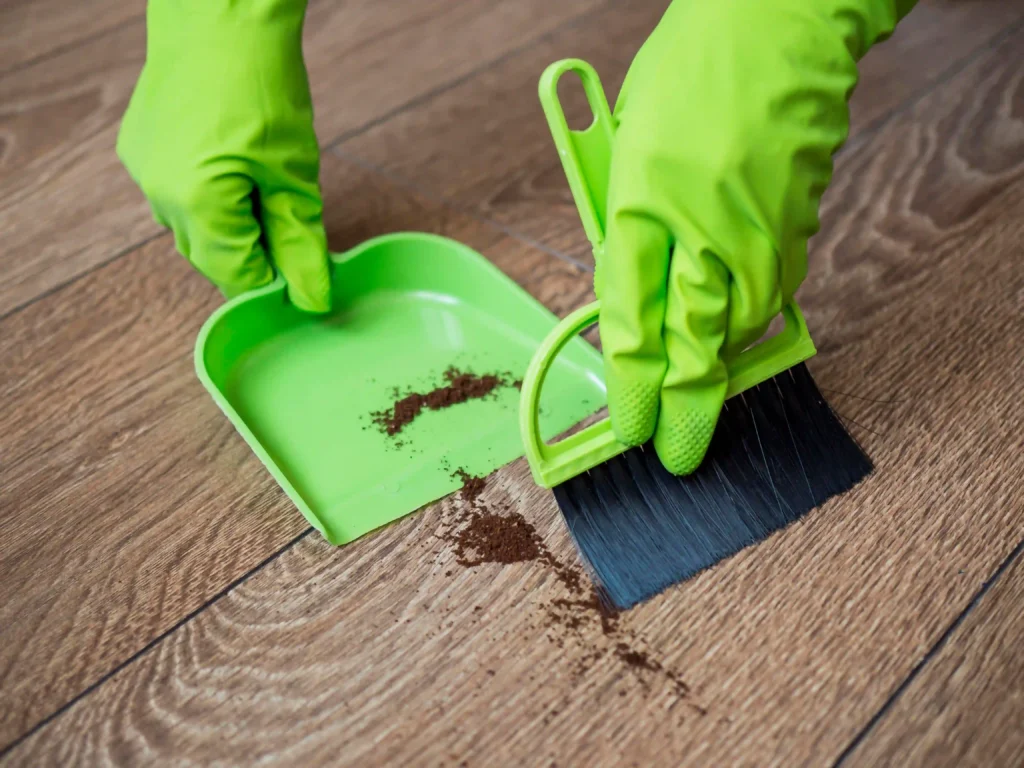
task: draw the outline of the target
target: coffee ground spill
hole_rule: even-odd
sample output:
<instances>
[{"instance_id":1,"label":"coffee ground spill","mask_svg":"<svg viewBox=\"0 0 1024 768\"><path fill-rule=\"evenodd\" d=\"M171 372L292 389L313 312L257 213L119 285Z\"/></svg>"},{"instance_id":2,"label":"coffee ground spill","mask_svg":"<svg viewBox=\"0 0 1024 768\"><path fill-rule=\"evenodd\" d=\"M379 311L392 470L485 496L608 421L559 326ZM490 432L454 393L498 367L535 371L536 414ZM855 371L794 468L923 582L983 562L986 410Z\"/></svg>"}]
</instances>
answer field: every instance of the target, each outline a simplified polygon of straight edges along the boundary
<instances>
[{"instance_id":1,"label":"coffee ground spill","mask_svg":"<svg viewBox=\"0 0 1024 768\"><path fill-rule=\"evenodd\" d=\"M461 566L472 567L487 563L508 564L539 561L551 568L557 577L570 592L578 593L582 589L579 572L563 565L547 549L533 525L520 513L507 509L497 513L483 505L479 498L487 486L485 479L468 475L463 469L454 473L464 484L459 496L464 505L460 517L443 537L453 548L456 560Z\"/></svg>"},{"instance_id":2,"label":"coffee ground spill","mask_svg":"<svg viewBox=\"0 0 1024 768\"><path fill-rule=\"evenodd\" d=\"M573 682L580 680L596 663L611 654L636 676L645 692L650 691L649 678L659 677L669 683L676 696L701 716L707 711L692 700L690 688L679 674L667 668L640 646L636 634L621 627L619 614L602 600L592 586L585 585L581 570L563 563L551 553L532 524L521 514L509 508L495 510L484 504L481 498L487 486L486 479L459 470L453 474L463 483L454 513L444 519L440 538L449 545L458 564L464 567L474 567L485 564L539 563L550 569L566 589L570 596L553 600L545 606L544 624L549 640L559 648L564 648L567 641L574 640L584 646L584 654L575 661L572 671Z\"/></svg>"},{"instance_id":3,"label":"coffee ground spill","mask_svg":"<svg viewBox=\"0 0 1024 768\"><path fill-rule=\"evenodd\" d=\"M450 366L444 373L444 379L447 383L427 392L410 392L403 395L397 390L393 394L396 401L387 409L370 413L372 421L383 433L392 437L398 434L426 409L437 411L475 399L487 398L500 388L507 387L521 388L522 382L509 373L480 375L465 372Z\"/></svg>"}]
</instances>

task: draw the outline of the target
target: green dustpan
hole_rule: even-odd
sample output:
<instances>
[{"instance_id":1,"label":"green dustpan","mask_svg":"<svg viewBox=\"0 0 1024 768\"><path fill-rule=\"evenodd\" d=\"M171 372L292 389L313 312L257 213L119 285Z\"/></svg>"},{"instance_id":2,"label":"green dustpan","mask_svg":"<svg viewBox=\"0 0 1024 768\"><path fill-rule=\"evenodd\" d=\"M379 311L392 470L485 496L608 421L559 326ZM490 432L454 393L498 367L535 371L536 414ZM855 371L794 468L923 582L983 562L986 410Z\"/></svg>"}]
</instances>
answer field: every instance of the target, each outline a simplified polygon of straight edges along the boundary
<instances>
[{"instance_id":1,"label":"green dustpan","mask_svg":"<svg viewBox=\"0 0 1024 768\"><path fill-rule=\"evenodd\" d=\"M282 280L234 299L216 311L204 325L195 344L195 370L206 389L303 515L332 544L344 544L453 491L461 485L457 470L481 476L523 455L517 424L518 392L509 386L486 399L472 400L444 410L424 412L397 436L388 437L372 422L371 413L389 408L394 399L393 389L426 391L442 383L441 374L450 366L477 373L508 372L520 377L543 339L555 326L558 319L482 256L462 244L438 236L414 233L383 236L333 258L334 313L324 316L308 315L289 305ZM546 379L541 431L551 438L603 407L606 399L599 352L578 338L564 349Z\"/></svg>"}]
</instances>

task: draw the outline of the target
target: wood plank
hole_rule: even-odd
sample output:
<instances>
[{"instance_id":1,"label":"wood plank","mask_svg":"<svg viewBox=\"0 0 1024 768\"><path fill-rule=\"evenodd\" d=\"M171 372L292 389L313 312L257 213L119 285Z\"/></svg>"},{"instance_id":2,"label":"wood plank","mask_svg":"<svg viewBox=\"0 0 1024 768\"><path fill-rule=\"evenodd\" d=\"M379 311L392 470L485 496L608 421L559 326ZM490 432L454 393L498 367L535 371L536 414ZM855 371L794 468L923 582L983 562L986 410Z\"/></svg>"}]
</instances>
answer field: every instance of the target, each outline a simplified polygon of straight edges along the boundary
<instances>
[{"instance_id":1,"label":"wood plank","mask_svg":"<svg viewBox=\"0 0 1024 768\"><path fill-rule=\"evenodd\" d=\"M960 65L981 47L1020 20L1024 14L1024 3L1019 0L983 0L979 2L965 3L958 0L921 0L900 25L890 40L878 45L866 55L860 64L860 82L851 101L851 136L856 134L911 99L921 94L949 73L956 72Z\"/></svg>"},{"instance_id":2,"label":"wood plank","mask_svg":"<svg viewBox=\"0 0 1024 768\"><path fill-rule=\"evenodd\" d=\"M571 56L585 59L596 67L610 96L617 93L633 55L664 13L665 3L645 1L614 4L586 20L483 71L414 110L406 111L335 148L339 154L360 158L392 177L430 194L436 194L587 266L593 262L537 97L537 79L550 62ZM565 90L567 117L572 125L585 125L586 105L579 88Z\"/></svg>"},{"instance_id":3,"label":"wood plank","mask_svg":"<svg viewBox=\"0 0 1024 768\"><path fill-rule=\"evenodd\" d=\"M170 237L163 237L0 322L0 490L0 580L6 593L0 608L0 744L6 744L136 652L308 527L206 394L193 372L192 348L199 326L220 302L219 294L173 253ZM357 168L331 157L324 159L331 245L340 250L387 231L423 230L449 235L479 250L555 311L563 314L589 298L589 276L552 257L518 243L494 229L397 191Z\"/></svg>"},{"instance_id":4,"label":"wood plank","mask_svg":"<svg viewBox=\"0 0 1024 768\"><path fill-rule=\"evenodd\" d=\"M117 128L143 58L145 42L144 26L139 23L123 27L73 50L41 61L9 78L0 79L0 230L4 233L5 279L0 291L0 316L159 231L144 201L120 165L113 151Z\"/></svg>"},{"instance_id":5,"label":"wood plank","mask_svg":"<svg viewBox=\"0 0 1024 768\"><path fill-rule=\"evenodd\" d=\"M145 31L141 20L19 72L17 77L0 79L0 227L5 234L6 279L0 289L0 316L159 232L146 204L113 153L118 126L144 57ZM372 0L322 4L312 6L306 28L306 54L316 105L317 132L323 144L365 125L548 32L598 4L599 0L571 0L553 5L542 0L507 3L496 0L425 0L396 12L393 5Z\"/></svg>"},{"instance_id":6,"label":"wood plank","mask_svg":"<svg viewBox=\"0 0 1024 768\"><path fill-rule=\"evenodd\" d=\"M628 614L621 622L626 644L646 651L690 687L688 696L663 675L630 668L609 647L621 640L604 636L599 619L584 612L575 628L550 619L555 601L574 597L548 568L535 563L462 568L444 537L460 502L448 501L346 548L332 549L313 536L302 541L8 754L10 764L147 763L169 760L363 765L520 764L618 765L663 762L717 765L824 764L835 755L973 592L975 580L953 577L967 563L979 578L1024 533L1017 512L996 502L1024 491L1021 455L1004 450L1021 433L1003 417L1020 397L1022 366L1008 332L1021 328L1007 289L1016 269L1005 256L1024 233L1020 217L1000 229L993 219L979 220L991 236L952 238L941 255L953 263L945 272L933 271L919 289L927 304L898 307L871 323L876 358L896 360L866 388L859 372L846 376L833 360L821 378L828 385L884 395L899 384L902 402L857 413L881 434L865 438L880 471L859 489L767 542ZM483 504L512 507L536 523L557 558L568 563L570 546L550 495L537 490L521 462L495 475ZM883 346L901 326L918 335L889 352ZM997 341L993 347L971 344L977 332ZM937 307L956 294L955 312ZM999 455L1001 466L985 468L985 458ZM1000 386L981 388L995 370ZM1020 188L1009 202L1024 211Z\"/></svg>"},{"instance_id":7,"label":"wood plank","mask_svg":"<svg viewBox=\"0 0 1024 768\"><path fill-rule=\"evenodd\" d=\"M886 714L844 764L850 766L1024 766L1024 668L1020 656L1020 641L1024 633L1024 558L1018 557ZM1019 498L1008 502L1020 509Z\"/></svg>"},{"instance_id":8,"label":"wood plank","mask_svg":"<svg viewBox=\"0 0 1024 768\"><path fill-rule=\"evenodd\" d=\"M313 536L302 541L8 753L10 763L150 762L168 759L262 761L283 764L523 764L609 765L662 762L716 765L823 764L836 759L1024 535L1017 499L1024 493L1020 401L1024 394L1022 279L1015 256L1024 235L1024 126L1017 39L986 56L854 152L828 209L829 226L803 298L822 353L812 362L815 375L877 463L877 472L863 484L778 535L630 612L610 638L593 614L553 622L555 601L573 596L542 563L460 567L447 530L458 501L448 501L344 549L331 549ZM516 510L535 523L557 559L571 562L570 544L550 495L536 490L521 462L494 475L484 504ZM662 672L632 668L613 648L619 641L649 653Z\"/></svg>"},{"instance_id":9,"label":"wood plank","mask_svg":"<svg viewBox=\"0 0 1024 768\"><path fill-rule=\"evenodd\" d=\"M466 76L606 4L609 0L564 0L558 3L528 0L511 3L500 0L440 0L382 3L377 0L360 0L306 21L306 48L316 110L316 128L322 144L330 143L371 123Z\"/></svg>"},{"instance_id":10,"label":"wood plank","mask_svg":"<svg viewBox=\"0 0 1024 768\"><path fill-rule=\"evenodd\" d=\"M59 50L72 48L83 41L102 34L133 19L141 18L145 12L145 0L78 0L70 3L65 0L7 0L0 8L0 77Z\"/></svg>"},{"instance_id":11,"label":"wood plank","mask_svg":"<svg viewBox=\"0 0 1024 768\"><path fill-rule=\"evenodd\" d=\"M613 102L634 54L664 12L664 2L617 3L603 13L534 46L443 93L417 110L407 111L341 146L341 153L362 158L384 172L430 194L438 194L529 239L587 265L593 261L536 96L537 79L547 64L570 55L584 58L595 66ZM852 103L854 134L913 96L928 89L945 71L1024 16L1024 0L982 0L968 4L942 1L923 4L912 13L891 39L870 52L862 64L862 76ZM568 89L564 98L570 125L585 125L588 112L576 89Z\"/></svg>"},{"instance_id":12,"label":"wood plank","mask_svg":"<svg viewBox=\"0 0 1024 768\"><path fill-rule=\"evenodd\" d=\"M995 197L1024 176L1024 64L1016 54L1024 43L1024 24L1018 24L1016 30L910 112L884 127L882 132L838 158L833 183L824 196L821 212L822 229L811 242L812 267L801 293L801 307L829 328L819 352L862 339L857 328L863 320L836 308L835 296L865 312L881 311L884 305L908 301L925 278L921 266L930 270L948 267L937 255L948 240L978 227L978 217Z\"/></svg>"}]
</instances>

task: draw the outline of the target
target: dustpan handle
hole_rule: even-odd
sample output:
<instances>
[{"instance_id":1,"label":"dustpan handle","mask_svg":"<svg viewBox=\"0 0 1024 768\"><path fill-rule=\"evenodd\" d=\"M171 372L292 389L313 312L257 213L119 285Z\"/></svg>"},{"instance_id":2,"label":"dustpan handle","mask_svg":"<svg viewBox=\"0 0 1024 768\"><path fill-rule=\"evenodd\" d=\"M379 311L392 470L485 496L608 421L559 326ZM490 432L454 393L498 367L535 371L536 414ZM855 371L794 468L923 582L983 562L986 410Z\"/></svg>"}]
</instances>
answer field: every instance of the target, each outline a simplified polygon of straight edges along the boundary
<instances>
[{"instance_id":1,"label":"dustpan handle","mask_svg":"<svg viewBox=\"0 0 1024 768\"><path fill-rule=\"evenodd\" d=\"M603 255L607 193L615 124L596 71L587 63L578 59L568 59L551 64L541 76L539 96L571 190L598 266ZM542 487L551 488L630 449L616 439L609 419L605 418L557 443L546 444L540 435L539 415L540 397L546 375L555 358L569 341L598 320L601 306L598 301L575 311L560 322L535 353L524 377L520 405L520 428L525 452L535 481ZM816 352L800 308L793 301L782 309L785 322L784 331L744 351L732 361L726 361L728 376L727 398L737 395L812 357ZM559 78L570 70L579 75L594 116L592 124L581 132L569 129L557 92Z\"/></svg>"}]
</instances>

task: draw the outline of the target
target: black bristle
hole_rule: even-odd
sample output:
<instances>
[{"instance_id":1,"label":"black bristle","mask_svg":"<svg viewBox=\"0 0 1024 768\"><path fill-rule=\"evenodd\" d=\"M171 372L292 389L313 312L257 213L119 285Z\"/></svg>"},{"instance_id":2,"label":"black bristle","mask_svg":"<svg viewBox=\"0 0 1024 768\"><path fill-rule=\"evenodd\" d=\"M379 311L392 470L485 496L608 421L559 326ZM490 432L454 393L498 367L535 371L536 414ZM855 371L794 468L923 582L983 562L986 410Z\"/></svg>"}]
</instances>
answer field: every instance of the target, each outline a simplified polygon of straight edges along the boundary
<instances>
[{"instance_id":1,"label":"black bristle","mask_svg":"<svg viewBox=\"0 0 1024 768\"><path fill-rule=\"evenodd\" d=\"M650 443L631 450L555 488L554 493L585 564L603 595L620 611L633 606L779 530L839 493L849 490L872 471L872 464L821 394L805 365L801 364L726 402L705 460L695 473L682 479L665 471Z\"/></svg>"}]
</instances>

